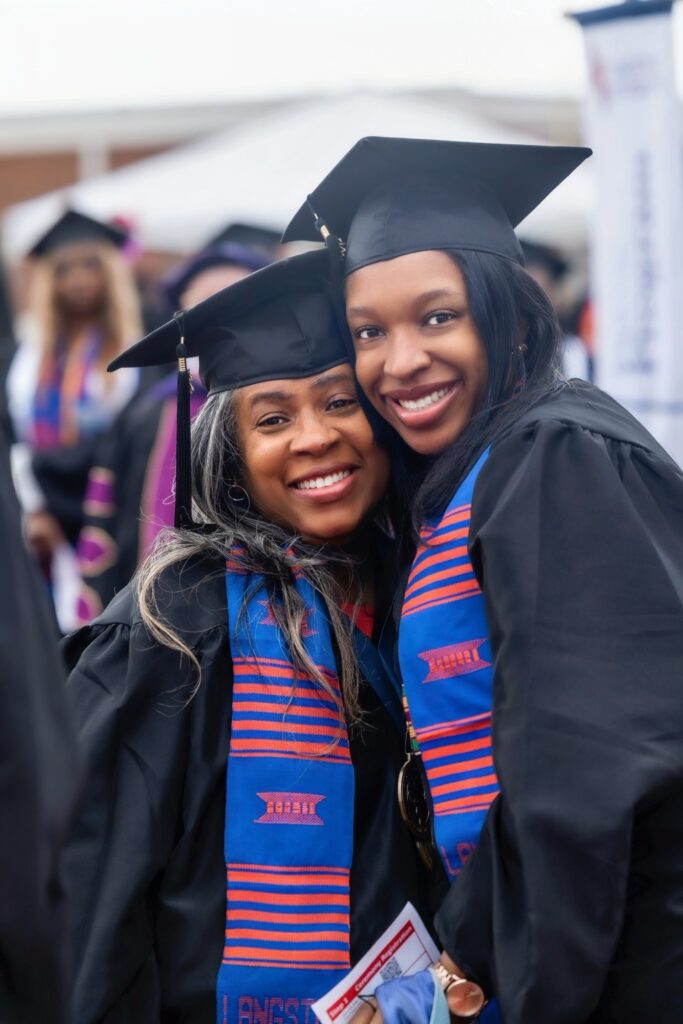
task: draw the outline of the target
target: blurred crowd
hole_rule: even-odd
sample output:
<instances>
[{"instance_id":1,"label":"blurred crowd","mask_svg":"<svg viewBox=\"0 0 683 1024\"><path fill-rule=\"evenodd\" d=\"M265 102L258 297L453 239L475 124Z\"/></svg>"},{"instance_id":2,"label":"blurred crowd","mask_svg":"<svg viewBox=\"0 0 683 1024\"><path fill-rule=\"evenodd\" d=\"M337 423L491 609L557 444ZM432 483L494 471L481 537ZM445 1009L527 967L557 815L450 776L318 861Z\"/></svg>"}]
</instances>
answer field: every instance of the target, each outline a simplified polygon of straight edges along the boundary
<instances>
[{"instance_id":1,"label":"blurred crowd","mask_svg":"<svg viewBox=\"0 0 683 1024\"><path fill-rule=\"evenodd\" d=\"M278 229L248 224L216 225L216 232L198 251L155 260L139 248L131 230L122 222L104 223L69 209L34 244L21 268L22 290L0 281L0 372L2 376L1 428L11 452L12 475L23 516L25 543L38 564L60 632L66 633L94 618L130 578L161 529L172 524L176 419L175 366L107 374L107 364L120 352L168 319L284 254ZM552 299L564 331L564 370L566 377L593 379L591 310L580 268L551 247L522 240L528 270ZM195 373L191 414L200 409L206 395Z\"/></svg>"}]
</instances>

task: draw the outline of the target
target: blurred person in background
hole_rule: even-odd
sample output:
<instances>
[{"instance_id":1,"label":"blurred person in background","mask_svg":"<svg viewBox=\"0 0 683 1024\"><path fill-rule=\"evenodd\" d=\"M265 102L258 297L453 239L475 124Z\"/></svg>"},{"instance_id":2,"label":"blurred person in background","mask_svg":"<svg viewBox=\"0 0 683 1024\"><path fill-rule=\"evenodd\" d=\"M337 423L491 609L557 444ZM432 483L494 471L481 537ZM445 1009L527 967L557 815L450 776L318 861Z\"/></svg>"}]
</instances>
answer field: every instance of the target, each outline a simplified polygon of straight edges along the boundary
<instances>
[{"instance_id":1,"label":"blurred person in background","mask_svg":"<svg viewBox=\"0 0 683 1024\"><path fill-rule=\"evenodd\" d=\"M0 826L3 836L0 849L0 1020L5 1024L66 1023L67 973L63 892L59 872L60 849L68 831L78 787L76 744L67 712L63 670L58 657L54 627L36 570L22 544L20 514L12 487L6 438L0 436L0 525L3 541L3 588L1 600L0 663Z\"/></svg>"},{"instance_id":2,"label":"blurred person in background","mask_svg":"<svg viewBox=\"0 0 683 1024\"><path fill-rule=\"evenodd\" d=\"M595 359L594 326L593 303L590 295L585 289L571 306L566 314L559 319L564 332L563 369L567 378L579 377L595 383L596 368Z\"/></svg>"},{"instance_id":3,"label":"blurred person in background","mask_svg":"<svg viewBox=\"0 0 683 1024\"><path fill-rule=\"evenodd\" d=\"M281 244L282 228L275 229L244 222L232 222L223 228L206 243L206 247L228 243L244 246L260 253L270 261L277 259L285 255L285 247Z\"/></svg>"},{"instance_id":4,"label":"blurred person in background","mask_svg":"<svg viewBox=\"0 0 683 1024\"><path fill-rule=\"evenodd\" d=\"M72 569L71 549L80 531L84 491L97 441L135 391L139 375L133 370L116 379L106 376L106 364L142 333L137 297L130 270L119 252L128 237L118 229L74 211L67 211L35 245L29 254L35 262L28 318L7 378L8 405L16 442L11 453L15 485L24 513L25 540L51 582L58 618L61 604L67 607L76 576Z\"/></svg>"},{"instance_id":5,"label":"blurred person in background","mask_svg":"<svg viewBox=\"0 0 683 1024\"><path fill-rule=\"evenodd\" d=\"M137 237L135 221L130 218L117 215L110 219L109 224L126 234L126 239L120 250L123 257L130 267L137 294L140 317L144 334L149 333L168 319L169 312L157 290L156 286L160 273L150 275L148 264L151 257L153 266L157 259L169 258L166 268L174 263L180 255L173 256L160 252L151 252L142 247ZM143 389L164 375L164 368L155 368L155 371L147 371L140 374L140 388Z\"/></svg>"},{"instance_id":6,"label":"blurred person in background","mask_svg":"<svg viewBox=\"0 0 683 1024\"><path fill-rule=\"evenodd\" d=\"M527 272L546 293L558 315L563 331L561 350L562 369L566 379L579 379L594 381L592 351L580 329L579 313L584 308L585 300L578 304L574 303L569 313L565 313L566 302L562 301L562 290L570 271L570 264L552 247L522 239L521 244Z\"/></svg>"},{"instance_id":7,"label":"blurred person in background","mask_svg":"<svg viewBox=\"0 0 683 1024\"><path fill-rule=\"evenodd\" d=\"M142 394L121 412L99 445L96 462L90 471L83 509L83 524L77 546L78 564L82 582L77 597L76 622L83 625L99 614L113 596L127 584L140 561L148 554L159 531L172 524L176 433L176 378L174 370ZM265 249L225 240L231 237L232 224L198 252L168 274L161 286L164 303L171 310L186 310L270 262ZM191 400L191 417L195 416L205 402L206 394L199 380L195 375ZM237 225L242 236L250 238L259 230Z\"/></svg>"}]
</instances>

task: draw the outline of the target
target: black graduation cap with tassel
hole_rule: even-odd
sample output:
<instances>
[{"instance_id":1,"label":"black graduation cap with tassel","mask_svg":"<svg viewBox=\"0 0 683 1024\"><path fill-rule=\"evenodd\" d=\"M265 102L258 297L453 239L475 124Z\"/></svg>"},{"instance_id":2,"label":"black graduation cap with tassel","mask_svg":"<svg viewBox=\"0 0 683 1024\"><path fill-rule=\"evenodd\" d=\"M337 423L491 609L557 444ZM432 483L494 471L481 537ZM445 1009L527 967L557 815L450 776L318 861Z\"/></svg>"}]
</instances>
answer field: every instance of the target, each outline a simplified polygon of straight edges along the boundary
<instances>
[{"instance_id":1,"label":"black graduation cap with tassel","mask_svg":"<svg viewBox=\"0 0 683 1024\"><path fill-rule=\"evenodd\" d=\"M201 528L192 519L191 411L192 378L187 363L188 357L199 358L199 374L209 396L263 381L307 377L347 361L347 341L343 342L338 329L338 314L331 299L327 253L318 250L279 261L249 275L174 317L110 362L109 369L166 365L175 350L177 361L177 413L175 511L175 528Z\"/></svg>"}]
</instances>

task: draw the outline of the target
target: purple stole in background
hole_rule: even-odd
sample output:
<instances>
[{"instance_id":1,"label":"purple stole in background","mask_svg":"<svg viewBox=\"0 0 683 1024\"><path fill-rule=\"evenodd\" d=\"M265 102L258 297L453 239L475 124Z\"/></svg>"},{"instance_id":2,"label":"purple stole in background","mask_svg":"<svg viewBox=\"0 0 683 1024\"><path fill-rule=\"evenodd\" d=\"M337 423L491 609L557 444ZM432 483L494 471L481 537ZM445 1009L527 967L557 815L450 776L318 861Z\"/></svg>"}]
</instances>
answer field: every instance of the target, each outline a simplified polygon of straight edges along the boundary
<instances>
[{"instance_id":1,"label":"purple stole in background","mask_svg":"<svg viewBox=\"0 0 683 1024\"><path fill-rule=\"evenodd\" d=\"M473 490L479 473L488 455L485 451L458 488L441 519L424 526L405 592L399 634L399 658L404 692L432 797L435 841L448 877L451 882L474 849L487 811L498 791L491 746L492 662L483 597L472 568L467 548Z\"/></svg>"},{"instance_id":2,"label":"purple stole in background","mask_svg":"<svg viewBox=\"0 0 683 1024\"><path fill-rule=\"evenodd\" d=\"M161 403L159 423L154 442L147 461L141 500L139 538L139 561L143 560L150 552L160 530L174 526L174 495L177 414L176 397L176 373L158 383L150 391L150 399L158 398ZM192 421L206 401L206 391L199 380L195 380L190 398L190 416Z\"/></svg>"},{"instance_id":3,"label":"purple stole in background","mask_svg":"<svg viewBox=\"0 0 683 1024\"><path fill-rule=\"evenodd\" d=\"M294 669L271 610L263 579L242 571L237 558L227 565L228 624L234 675L231 732L228 758L224 846L227 880L225 950L217 980L217 1024L238 1024L242 1021L280 1019L289 1024L314 1024L310 1005L339 981L350 967L350 873L353 843L354 775L327 619L320 600L306 580L299 575L295 583L308 608L304 640L309 654L328 679L335 697Z\"/></svg>"}]
</instances>

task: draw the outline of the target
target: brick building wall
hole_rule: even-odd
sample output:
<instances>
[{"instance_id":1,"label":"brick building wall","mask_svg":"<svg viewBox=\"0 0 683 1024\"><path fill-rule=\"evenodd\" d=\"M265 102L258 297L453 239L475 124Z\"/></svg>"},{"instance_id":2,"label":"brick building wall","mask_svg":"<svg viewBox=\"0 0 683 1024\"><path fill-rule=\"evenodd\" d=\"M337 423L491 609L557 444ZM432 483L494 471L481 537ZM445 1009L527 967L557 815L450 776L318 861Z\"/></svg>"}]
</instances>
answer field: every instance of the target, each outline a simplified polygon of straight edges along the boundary
<instances>
[{"instance_id":1,"label":"brick building wall","mask_svg":"<svg viewBox=\"0 0 683 1024\"><path fill-rule=\"evenodd\" d=\"M15 154L0 154L0 218L5 208L11 205L47 192L74 184L82 179L83 157L81 153L73 151L63 151ZM153 156L170 148L170 145L116 147L102 153L99 163L102 171L119 168L133 162Z\"/></svg>"},{"instance_id":2,"label":"brick building wall","mask_svg":"<svg viewBox=\"0 0 683 1024\"><path fill-rule=\"evenodd\" d=\"M79 160L77 152L60 152L16 154L0 154L0 214L5 207L48 191L70 185L79 179Z\"/></svg>"}]
</instances>

